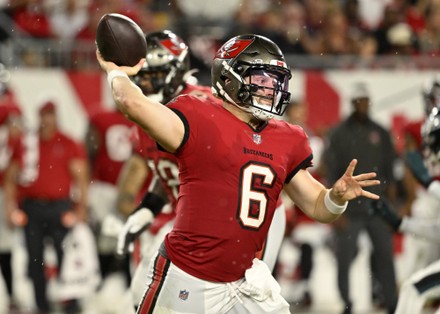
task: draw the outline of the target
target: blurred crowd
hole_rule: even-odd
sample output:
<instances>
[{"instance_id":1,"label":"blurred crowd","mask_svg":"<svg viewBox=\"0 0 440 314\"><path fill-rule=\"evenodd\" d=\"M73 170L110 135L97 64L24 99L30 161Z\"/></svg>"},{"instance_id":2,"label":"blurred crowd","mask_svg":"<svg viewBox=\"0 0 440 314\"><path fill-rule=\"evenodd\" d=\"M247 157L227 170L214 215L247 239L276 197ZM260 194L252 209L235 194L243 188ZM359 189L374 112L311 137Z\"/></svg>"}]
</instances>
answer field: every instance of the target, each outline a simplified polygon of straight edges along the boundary
<instances>
[{"instance_id":1,"label":"blurred crowd","mask_svg":"<svg viewBox=\"0 0 440 314\"><path fill-rule=\"evenodd\" d=\"M226 38L242 33L257 33L268 37L275 41L286 54L305 56L357 56L361 65L375 66L373 60L378 56L426 56L428 60L416 65L425 68L432 64L429 57L436 57L440 50L440 0L387 0L379 1L357 0L232 0L218 2L193 0L172 0L168 1L150 0L108 0L12 0L0 2L0 43L6 44L9 39L22 38L44 40L50 39L66 49L72 49L77 52L68 56L69 60L66 64L71 67L91 66L81 61L81 56L77 53L83 49L93 52L96 26L99 20L105 13L120 13L128 16L138 23L146 33L163 29L169 29L180 35L189 45L196 60L205 65L210 62L212 54ZM34 53L39 49L22 49L20 61L22 65L60 65L59 60L40 60ZM44 46L40 49L46 53L54 52L54 47L49 48ZM8 64L8 59L1 62Z\"/></svg>"}]
</instances>

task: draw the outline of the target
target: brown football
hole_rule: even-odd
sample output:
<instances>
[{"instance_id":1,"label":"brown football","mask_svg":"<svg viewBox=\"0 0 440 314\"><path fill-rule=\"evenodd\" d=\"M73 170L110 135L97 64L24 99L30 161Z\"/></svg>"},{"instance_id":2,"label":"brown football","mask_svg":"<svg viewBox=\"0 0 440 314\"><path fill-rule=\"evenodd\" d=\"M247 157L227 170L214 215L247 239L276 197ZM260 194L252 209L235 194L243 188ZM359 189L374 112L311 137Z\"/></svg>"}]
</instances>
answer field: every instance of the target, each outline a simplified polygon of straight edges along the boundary
<instances>
[{"instance_id":1,"label":"brown football","mask_svg":"<svg viewBox=\"0 0 440 314\"><path fill-rule=\"evenodd\" d=\"M96 33L96 44L104 60L113 62L119 66L133 66L138 63L140 59L146 57L146 41L145 36L141 28L131 19L123 15L115 13L108 14L105 14L99 21Z\"/></svg>"}]
</instances>

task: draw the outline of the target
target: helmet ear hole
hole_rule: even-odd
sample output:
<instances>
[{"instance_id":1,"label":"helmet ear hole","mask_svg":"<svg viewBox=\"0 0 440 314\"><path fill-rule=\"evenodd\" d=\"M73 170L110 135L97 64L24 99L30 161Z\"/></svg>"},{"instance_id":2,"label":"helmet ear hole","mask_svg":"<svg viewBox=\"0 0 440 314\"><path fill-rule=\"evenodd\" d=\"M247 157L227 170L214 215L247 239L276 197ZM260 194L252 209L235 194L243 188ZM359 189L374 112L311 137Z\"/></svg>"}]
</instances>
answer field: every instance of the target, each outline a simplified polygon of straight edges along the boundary
<instances>
[{"instance_id":1,"label":"helmet ear hole","mask_svg":"<svg viewBox=\"0 0 440 314\"><path fill-rule=\"evenodd\" d=\"M237 65L234 70L234 71L240 75L242 75L244 70L243 66L241 65Z\"/></svg>"},{"instance_id":2,"label":"helmet ear hole","mask_svg":"<svg viewBox=\"0 0 440 314\"><path fill-rule=\"evenodd\" d=\"M238 91L237 95L237 99L242 102L246 102L250 99L251 95L249 91L244 87L246 86L241 86L239 90Z\"/></svg>"}]
</instances>

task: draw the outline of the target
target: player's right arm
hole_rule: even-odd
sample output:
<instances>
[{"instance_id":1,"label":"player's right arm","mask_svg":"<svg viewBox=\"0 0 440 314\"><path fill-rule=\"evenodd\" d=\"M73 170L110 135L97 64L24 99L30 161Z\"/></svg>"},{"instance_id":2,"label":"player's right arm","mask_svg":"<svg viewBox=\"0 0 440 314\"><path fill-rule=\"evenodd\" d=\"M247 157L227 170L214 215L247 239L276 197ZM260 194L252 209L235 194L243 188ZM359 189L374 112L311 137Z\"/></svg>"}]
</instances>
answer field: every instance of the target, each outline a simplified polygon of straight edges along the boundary
<instances>
[{"instance_id":1,"label":"player's right arm","mask_svg":"<svg viewBox=\"0 0 440 314\"><path fill-rule=\"evenodd\" d=\"M141 59L137 65L132 67L123 66L119 67L114 63L103 60L98 50L96 54L101 67L107 74L111 85L113 97L120 111L124 113L128 118L139 125L154 139L165 149L170 152L175 152L179 147L184 137L185 130L183 122L176 113L160 103L152 99L145 96L142 92L128 77L136 74L140 69L146 59Z\"/></svg>"}]
</instances>

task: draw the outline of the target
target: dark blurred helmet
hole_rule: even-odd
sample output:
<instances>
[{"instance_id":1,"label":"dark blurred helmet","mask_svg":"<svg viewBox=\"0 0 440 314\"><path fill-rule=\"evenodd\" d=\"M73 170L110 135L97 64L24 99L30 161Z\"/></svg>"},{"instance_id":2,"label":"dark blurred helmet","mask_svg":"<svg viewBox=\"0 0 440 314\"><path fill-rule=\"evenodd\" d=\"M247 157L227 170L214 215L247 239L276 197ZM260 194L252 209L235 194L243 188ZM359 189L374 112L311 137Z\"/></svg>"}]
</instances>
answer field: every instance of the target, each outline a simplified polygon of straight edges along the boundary
<instances>
[{"instance_id":1,"label":"dark blurred helmet","mask_svg":"<svg viewBox=\"0 0 440 314\"><path fill-rule=\"evenodd\" d=\"M423 87L422 91L423 101L424 99L425 113L427 117L432 111L434 107L435 108L440 109L440 77L436 77L426 82Z\"/></svg>"},{"instance_id":2,"label":"dark blurred helmet","mask_svg":"<svg viewBox=\"0 0 440 314\"><path fill-rule=\"evenodd\" d=\"M282 116L285 111L290 99L290 94L288 91L289 80L291 77L291 71L286 65L284 56L279 47L273 42L265 37L257 35L241 35L233 38L226 42L217 52L213 61L211 76L213 93L226 101L234 104L244 111L251 113L257 118L261 120L267 120L271 118L275 115ZM246 76L252 79L248 82L245 80ZM258 81L251 81L257 76ZM270 82L265 85L264 81Z\"/></svg>"},{"instance_id":3,"label":"dark blurred helmet","mask_svg":"<svg viewBox=\"0 0 440 314\"><path fill-rule=\"evenodd\" d=\"M188 47L180 37L168 30L150 33L146 37L147 47L146 60L142 68L132 79L138 87L139 86L144 94L149 96L156 95L158 100L165 103L175 97L183 90L185 83L185 75L189 70L190 66L189 61L189 51Z\"/></svg>"}]
</instances>

